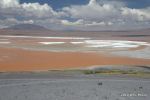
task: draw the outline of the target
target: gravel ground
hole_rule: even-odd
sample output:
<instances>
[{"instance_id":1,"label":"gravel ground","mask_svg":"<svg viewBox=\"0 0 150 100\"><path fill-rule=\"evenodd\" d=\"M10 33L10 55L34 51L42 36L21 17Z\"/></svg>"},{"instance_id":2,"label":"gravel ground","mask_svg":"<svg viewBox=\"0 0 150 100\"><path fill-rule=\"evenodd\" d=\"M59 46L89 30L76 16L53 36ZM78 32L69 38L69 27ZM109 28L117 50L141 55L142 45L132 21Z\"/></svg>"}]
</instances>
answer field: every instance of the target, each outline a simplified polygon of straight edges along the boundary
<instances>
[{"instance_id":1,"label":"gravel ground","mask_svg":"<svg viewBox=\"0 0 150 100\"><path fill-rule=\"evenodd\" d=\"M57 75L55 78L55 74L49 74L49 76L45 74L44 75L48 77L41 77L36 78L35 76L25 74L18 78L14 76L19 74L12 74L13 78L9 77L7 77L12 75L10 74L1 74L0 81L0 100L149 100L150 96L150 80L148 77L147 79L130 77L112 76L88 75L90 76L77 74L79 75L74 76L74 74L68 74L64 75L64 78L60 73L59 77L57 72L56 76Z\"/></svg>"}]
</instances>

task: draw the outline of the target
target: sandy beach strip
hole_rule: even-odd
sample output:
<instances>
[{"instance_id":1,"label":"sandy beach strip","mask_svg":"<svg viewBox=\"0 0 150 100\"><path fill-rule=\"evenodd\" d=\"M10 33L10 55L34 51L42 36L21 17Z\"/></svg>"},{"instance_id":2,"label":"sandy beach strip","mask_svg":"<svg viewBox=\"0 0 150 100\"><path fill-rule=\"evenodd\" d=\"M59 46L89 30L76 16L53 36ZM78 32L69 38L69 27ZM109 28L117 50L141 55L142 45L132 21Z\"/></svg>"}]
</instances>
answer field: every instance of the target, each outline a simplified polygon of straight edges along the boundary
<instances>
[{"instance_id":1,"label":"sandy beach strip","mask_svg":"<svg viewBox=\"0 0 150 100\"><path fill-rule=\"evenodd\" d=\"M57 70L68 69L85 68L90 66L99 65L150 65L150 60L132 58L107 55L107 51L105 54L99 53L93 53L71 52L55 52L37 51L32 51L19 49L7 48L0 48L0 71L34 71L39 70Z\"/></svg>"}]
</instances>

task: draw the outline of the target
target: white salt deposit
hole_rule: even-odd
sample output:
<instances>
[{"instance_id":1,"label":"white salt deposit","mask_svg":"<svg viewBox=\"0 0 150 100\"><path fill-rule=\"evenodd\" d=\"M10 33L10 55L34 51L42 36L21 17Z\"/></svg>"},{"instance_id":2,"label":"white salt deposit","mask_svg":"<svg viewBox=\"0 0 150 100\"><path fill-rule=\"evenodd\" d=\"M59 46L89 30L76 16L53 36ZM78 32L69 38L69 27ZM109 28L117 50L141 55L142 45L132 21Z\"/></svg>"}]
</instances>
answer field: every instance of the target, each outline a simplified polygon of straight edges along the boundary
<instances>
[{"instance_id":1,"label":"white salt deposit","mask_svg":"<svg viewBox=\"0 0 150 100\"><path fill-rule=\"evenodd\" d=\"M38 42L41 44L47 45L54 44L64 44L66 42Z\"/></svg>"},{"instance_id":2,"label":"white salt deposit","mask_svg":"<svg viewBox=\"0 0 150 100\"><path fill-rule=\"evenodd\" d=\"M85 42L69 42L72 44L83 44Z\"/></svg>"},{"instance_id":3,"label":"white salt deposit","mask_svg":"<svg viewBox=\"0 0 150 100\"><path fill-rule=\"evenodd\" d=\"M85 47L97 47L95 48L100 47L104 47L119 48L133 48L141 46L145 46L143 45L148 46L150 46L150 44L146 42L134 41L128 41L114 40L86 40L84 41L87 46Z\"/></svg>"},{"instance_id":4,"label":"white salt deposit","mask_svg":"<svg viewBox=\"0 0 150 100\"><path fill-rule=\"evenodd\" d=\"M36 39L56 39L60 40L58 42L56 41L57 42L53 41L49 42L50 41L42 42L38 42L39 44L48 45L52 45L56 44L54 45L60 44L69 43L76 46L77 45L83 44L85 46L83 47L94 48L104 48L102 47L109 48L135 48L141 46L150 46L150 43L146 42L139 41L135 41L121 40L95 40L90 38L78 37L50 37L34 36L18 36L4 35L0 35L0 37L5 38L29 38L33 39L31 38ZM1 39L0 44L8 44L11 42L4 40L6 39ZM70 42L65 42L64 38L65 39L69 39Z\"/></svg>"},{"instance_id":5,"label":"white salt deposit","mask_svg":"<svg viewBox=\"0 0 150 100\"><path fill-rule=\"evenodd\" d=\"M8 44L12 42L10 42L0 42L0 44Z\"/></svg>"}]
</instances>

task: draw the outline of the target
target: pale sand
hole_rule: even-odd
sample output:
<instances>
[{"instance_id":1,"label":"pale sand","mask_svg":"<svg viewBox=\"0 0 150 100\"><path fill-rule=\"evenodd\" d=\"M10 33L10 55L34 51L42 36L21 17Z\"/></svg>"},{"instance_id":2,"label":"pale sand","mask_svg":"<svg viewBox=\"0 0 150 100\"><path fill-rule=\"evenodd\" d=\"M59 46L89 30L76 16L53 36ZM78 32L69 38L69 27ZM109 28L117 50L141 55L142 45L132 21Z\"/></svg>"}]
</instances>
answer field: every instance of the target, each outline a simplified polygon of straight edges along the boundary
<instances>
[{"instance_id":1,"label":"pale sand","mask_svg":"<svg viewBox=\"0 0 150 100\"><path fill-rule=\"evenodd\" d=\"M106 51L106 54L96 53L90 53L72 52L55 52L37 51L32 51L17 49L7 48L1 48L0 51L0 71L24 71L43 70L57 70L68 69L81 68L85 68L90 66L99 65L150 65L150 61L149 60L139 59L133 58L121 57L106 55L107 53Z\"/></svg>"}]
</instances>

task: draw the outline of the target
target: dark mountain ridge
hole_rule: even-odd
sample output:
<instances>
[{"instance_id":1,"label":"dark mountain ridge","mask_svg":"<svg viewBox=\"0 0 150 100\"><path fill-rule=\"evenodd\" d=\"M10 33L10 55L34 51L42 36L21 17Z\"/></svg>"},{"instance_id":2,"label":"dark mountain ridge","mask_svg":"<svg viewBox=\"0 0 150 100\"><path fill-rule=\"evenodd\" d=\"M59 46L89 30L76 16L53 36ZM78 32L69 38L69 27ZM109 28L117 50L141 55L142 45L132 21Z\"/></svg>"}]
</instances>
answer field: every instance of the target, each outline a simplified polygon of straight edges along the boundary
<instances>
[{"instance_id":1,"label":"dark mountain ridge","mask_svg":"<svg viewBox=\"0 0 150 100\"><path fill-rule=\"evenodd\" d=\"M18 25L14 25L7 28L5 29L14 30L44 30L42 31L47 30L48 30L48 29L42 26L33 24L16 24Z\"/></svg>"}]
</instances>

